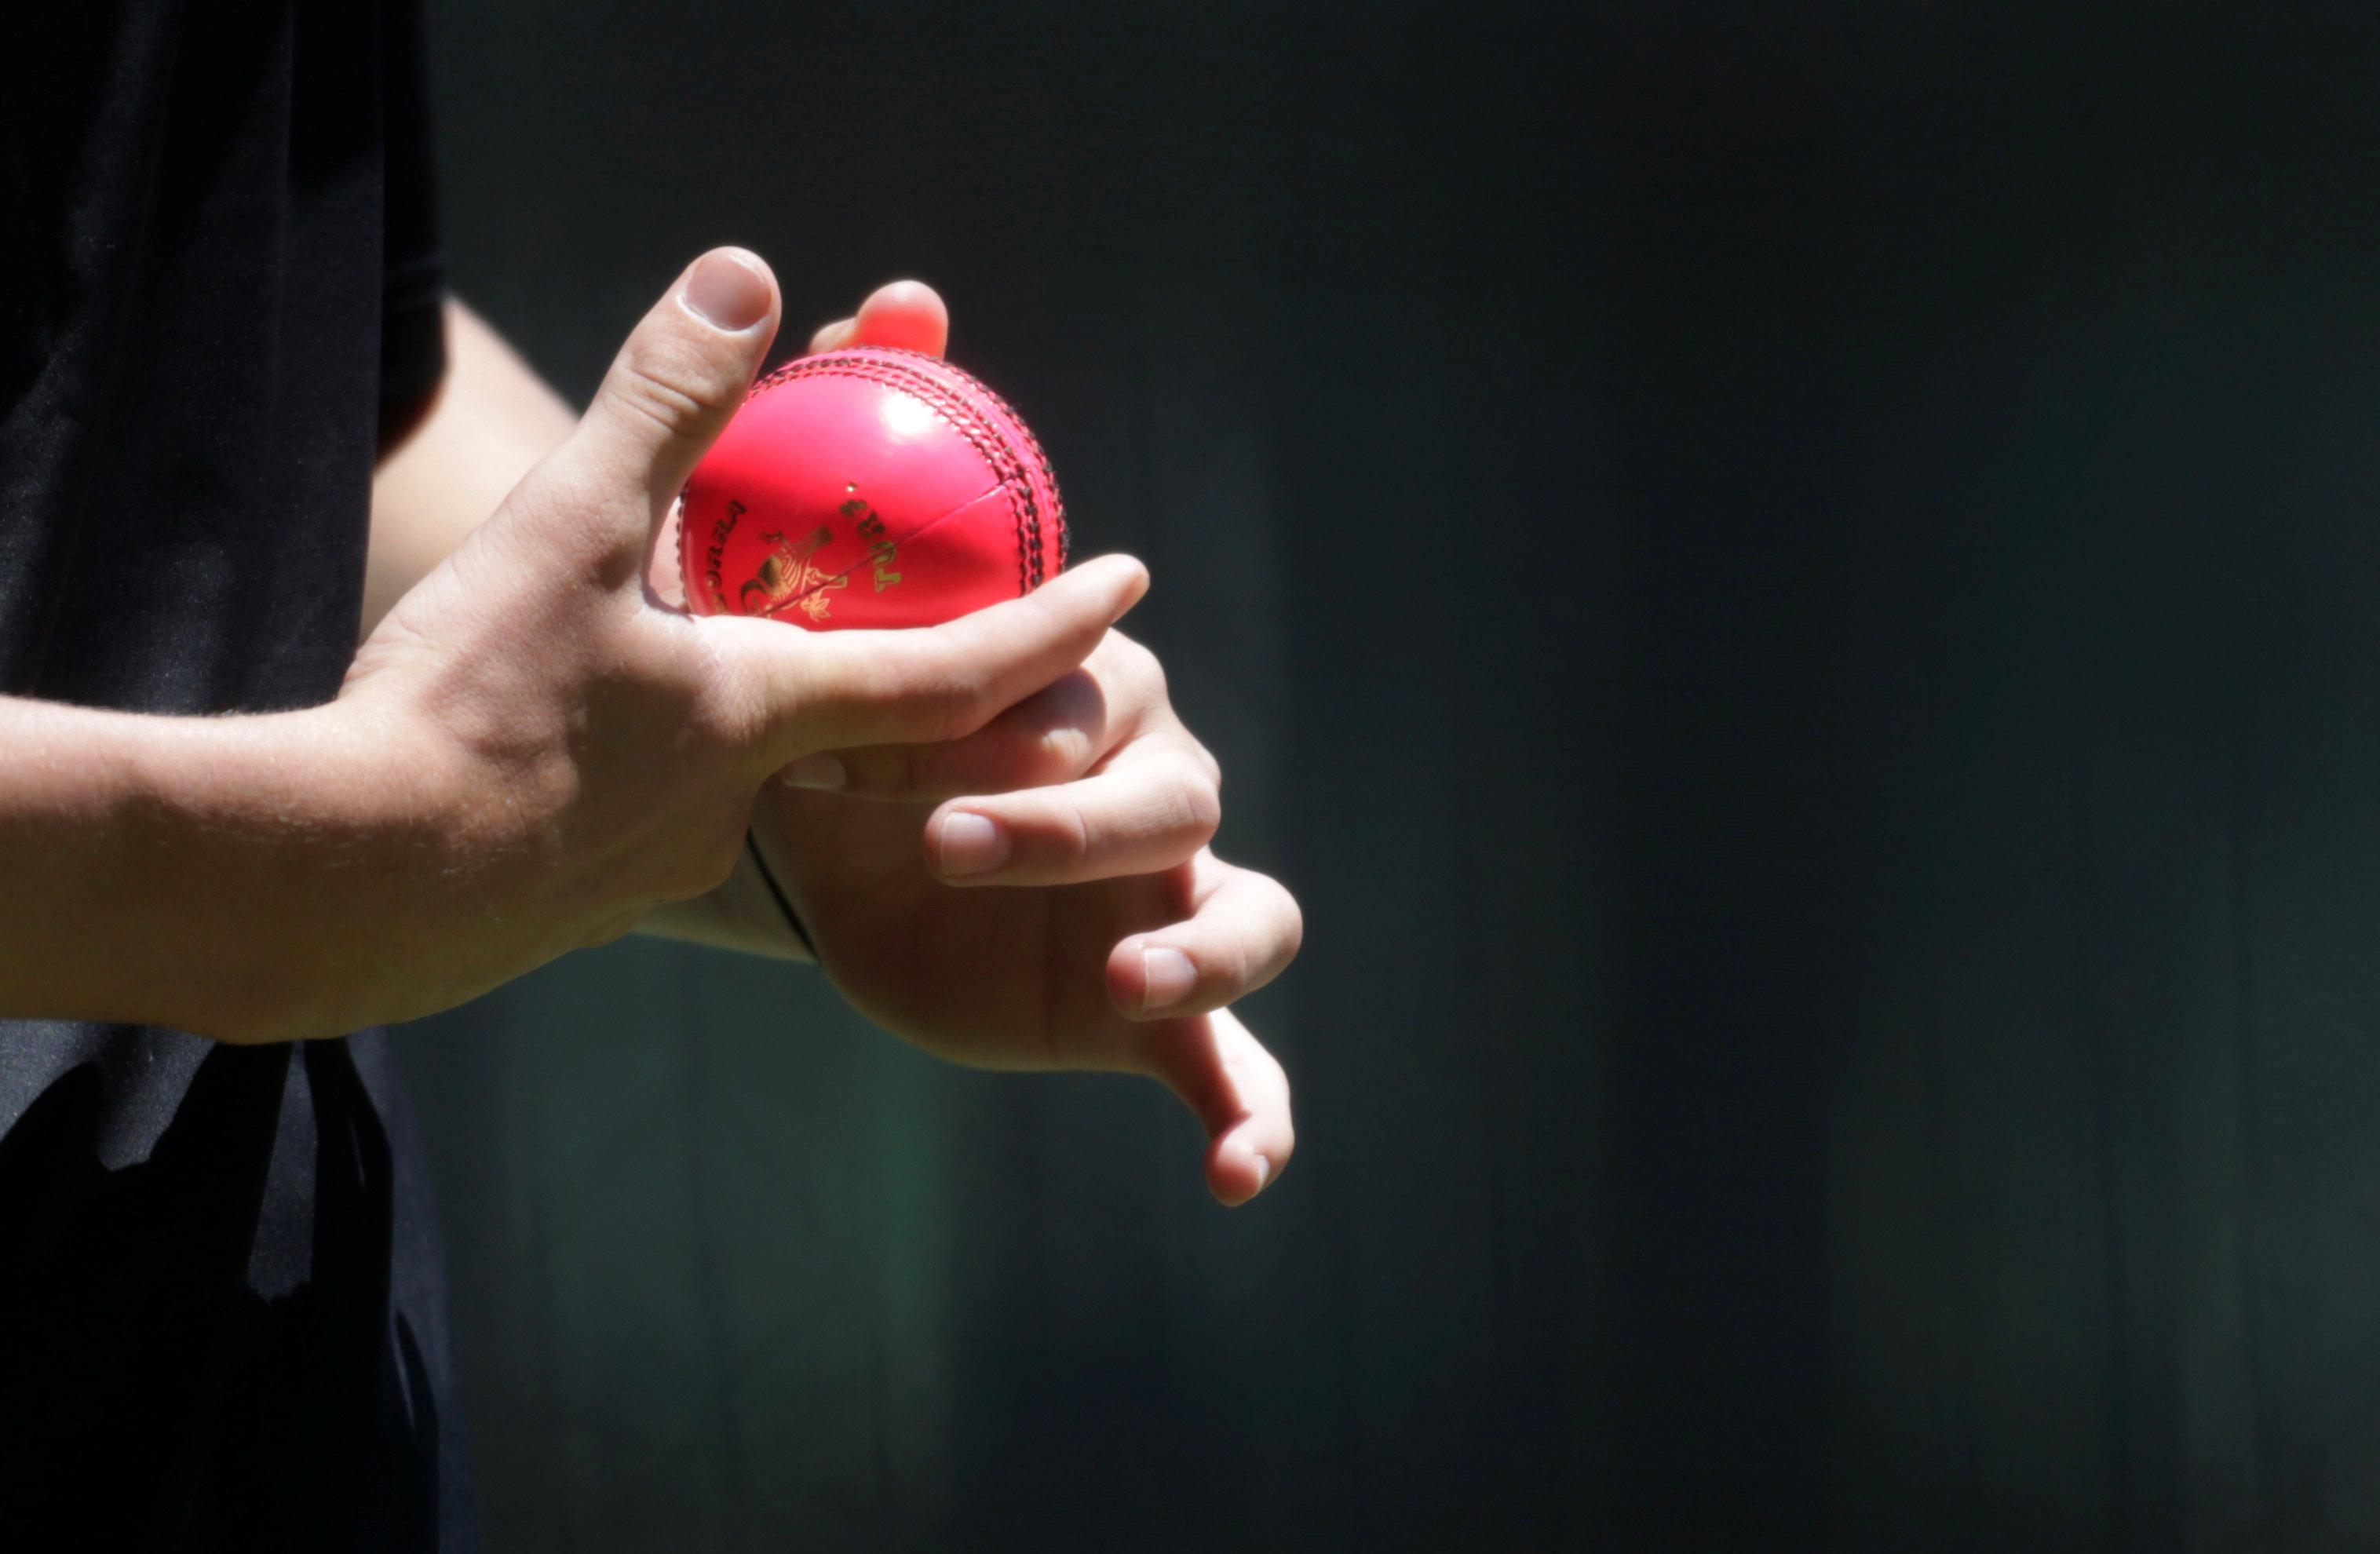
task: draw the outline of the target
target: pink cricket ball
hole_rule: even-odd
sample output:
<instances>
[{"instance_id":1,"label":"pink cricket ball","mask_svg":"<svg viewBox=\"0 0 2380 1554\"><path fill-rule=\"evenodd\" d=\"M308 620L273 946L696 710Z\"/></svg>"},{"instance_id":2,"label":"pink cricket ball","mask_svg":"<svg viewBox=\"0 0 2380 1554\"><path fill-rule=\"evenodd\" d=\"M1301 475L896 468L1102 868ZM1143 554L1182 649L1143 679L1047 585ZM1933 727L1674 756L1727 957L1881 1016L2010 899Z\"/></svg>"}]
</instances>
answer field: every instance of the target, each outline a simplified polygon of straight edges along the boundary
<instances>
[{"instance_id":1,"label":"pink cricket ball","mask_svg":"<svg viewBox=\"0 0 2380 1554\"><path fill-rule=\"evenodd\" d=\"M679 558L688 608L696 613L770 616L812 629L929 625L1029 591L1064 566L1068 536L1056 480L1038 442L1011 407L975 378L936 357L889 347L853 347L801 358L762 378L685 487Z\"/></svg>"}]
</instances>

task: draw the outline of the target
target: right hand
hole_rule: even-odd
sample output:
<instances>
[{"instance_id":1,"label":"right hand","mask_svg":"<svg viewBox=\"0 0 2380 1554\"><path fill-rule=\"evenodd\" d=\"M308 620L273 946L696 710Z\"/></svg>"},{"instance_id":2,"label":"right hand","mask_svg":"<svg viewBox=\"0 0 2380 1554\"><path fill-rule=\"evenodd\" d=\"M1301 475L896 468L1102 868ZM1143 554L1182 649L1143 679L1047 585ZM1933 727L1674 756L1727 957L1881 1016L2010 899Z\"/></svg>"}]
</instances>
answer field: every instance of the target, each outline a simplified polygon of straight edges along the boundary
<instances>
[{"instance_id":1,"label":"right hand","mask_svg":"<svg viewBox=\"0 0 2380 1554\"><path fill-rule=\"evenodd\" d=\"M617 938L659 903L701 895L726 878L742 845L754 796L771 773L816 750L960 738L1075 668L1147 587L1138 563L1111 557L1075 568L1028 596L928 630L811 634L762 619L694 618L653 596L646 574L674 495L744 398L779 322L778 293L765 265L736 249L699 259L634 331L571 440L527 476L485 525L400 602L360 650L329 716L343 729L349 781L369 790L379 819L365 844L373 944L345 965L349 993L290 1015L285 1035L320 1034L446 1008L570 949ZM337 937L336 913L311 935Z\"/></svg>"}]
</instances>

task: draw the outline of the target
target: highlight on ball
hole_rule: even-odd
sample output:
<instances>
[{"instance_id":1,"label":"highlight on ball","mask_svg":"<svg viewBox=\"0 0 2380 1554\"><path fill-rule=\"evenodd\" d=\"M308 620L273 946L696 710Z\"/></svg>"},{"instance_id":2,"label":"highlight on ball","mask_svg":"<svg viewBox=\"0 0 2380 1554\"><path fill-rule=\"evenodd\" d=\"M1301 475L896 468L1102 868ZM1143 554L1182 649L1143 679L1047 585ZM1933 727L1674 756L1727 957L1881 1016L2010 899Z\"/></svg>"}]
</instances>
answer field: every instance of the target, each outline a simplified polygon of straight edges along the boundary
<instances>
[{"instance_id":1,"label":"highlight on ball","mask_svg":"<svg viewBox=\"0 0 2380 1554\"><path fill-rule=\"evenodd\" d=\"M1055 476L1038 442L1012 407L977 379L936 357L888 347L862 346L800 358L762 379L686 485L681 519L680 563L690 611L767 616L812 629L929 625L1028 591L1064 566L1068 532Z\"/></svg>"}]
</instances>

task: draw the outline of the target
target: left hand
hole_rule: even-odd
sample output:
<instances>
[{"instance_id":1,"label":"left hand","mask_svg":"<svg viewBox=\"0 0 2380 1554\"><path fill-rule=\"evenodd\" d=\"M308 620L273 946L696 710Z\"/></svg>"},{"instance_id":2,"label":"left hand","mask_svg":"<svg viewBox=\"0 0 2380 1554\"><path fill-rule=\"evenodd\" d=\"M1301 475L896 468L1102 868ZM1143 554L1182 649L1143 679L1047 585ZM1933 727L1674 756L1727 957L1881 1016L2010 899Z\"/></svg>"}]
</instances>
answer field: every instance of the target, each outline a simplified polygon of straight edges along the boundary
<instances>
[{"instance_id":1,"label":"left hand","mask_svg":"<svg viewBox=\"0 0 2380 1554\"><path fill-rule=\"evenodd\" d=\"M825 971L856 1008L887 1028L945 1058L983 1067L1128 1070L1160 1079L1188 1105L1208 1134L1206 1177L1219 1200L1241 1204L1279 1176L1294 1145L1285 1074L1226 1005L1275 977L1296 953L1303 929L1296 903L1277 880L1220 861L1207 846L1220 822L1220 768L1174 714L1155 657L1113 631L1083 666L966 738L937 746L883 746L808 758L765 790L753 811L754 834L810 932ZM902 282L872 295L856 318L820 331L813 350L860 342L941 352L948 316L930 287Z\"/></svg>"}]
</instances>

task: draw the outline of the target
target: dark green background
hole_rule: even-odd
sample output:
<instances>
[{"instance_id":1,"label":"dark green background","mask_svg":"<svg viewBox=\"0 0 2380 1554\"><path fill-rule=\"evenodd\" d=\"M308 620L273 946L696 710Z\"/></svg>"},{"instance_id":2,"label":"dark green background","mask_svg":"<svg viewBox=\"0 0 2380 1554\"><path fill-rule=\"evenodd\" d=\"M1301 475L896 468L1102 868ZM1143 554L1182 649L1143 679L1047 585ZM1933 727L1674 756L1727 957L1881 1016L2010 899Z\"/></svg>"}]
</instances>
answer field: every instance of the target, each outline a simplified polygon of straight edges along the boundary
<instances>
[{"instance_id":1,"label":"dark green background","mask_svg":"<svg viewBox=\"0 0 2380 1554\"><path fill-rule=\"evenodd\" d=\"M1195 1129L1152 1086L948 1071L864 1029L808 974L645 943L579 956L404 1037L443 1197L484 1528L496 1549L2334 1549L2380 1546L2380 39L2372 7L1770 0L1739 4L576 4L447 0L435 16L455 283L575 395L687 256L726 239L768 255L804 328L893 273L928 275L955 305L955 355L1020 403L1053 451L1085 549L1134 548L1159 577L1135 621L1230 773L1222 850L1290 880L1308 910L1306 955L1249 1010L1298 1085L1302 1153L1280 1187L1238 1214L1205 1199Z\"/></svg>"}]
</instances>

